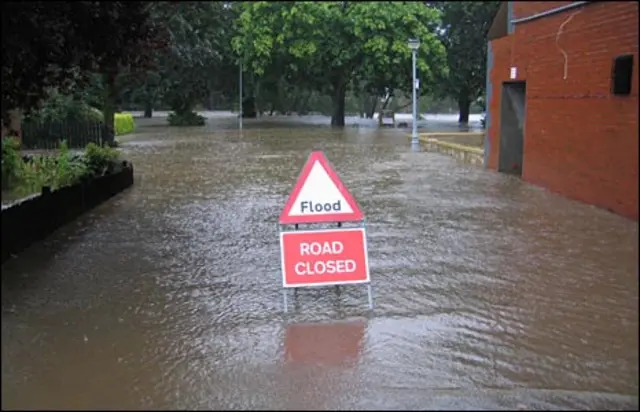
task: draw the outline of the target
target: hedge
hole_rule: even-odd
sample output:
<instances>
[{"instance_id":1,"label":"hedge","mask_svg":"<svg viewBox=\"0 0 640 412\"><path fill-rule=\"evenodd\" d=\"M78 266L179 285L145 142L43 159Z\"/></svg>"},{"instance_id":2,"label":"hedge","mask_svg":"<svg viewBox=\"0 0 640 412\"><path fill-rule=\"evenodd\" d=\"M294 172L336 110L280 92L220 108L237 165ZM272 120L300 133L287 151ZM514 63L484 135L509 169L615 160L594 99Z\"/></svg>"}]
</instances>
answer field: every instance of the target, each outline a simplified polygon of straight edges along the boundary
<instances>
[{"instance_id":1,"label":"hedge","mask_svg":"<svg viewBox=\"0 0 640 412\"><path fill-rule=\"evenodd\" d=\"M114 116L114 123L115 135L120 136L118 135L123 135L134 131L135 125L134 119L132 114L128 113L116 113Z\"/></svg>"}]
</instances>

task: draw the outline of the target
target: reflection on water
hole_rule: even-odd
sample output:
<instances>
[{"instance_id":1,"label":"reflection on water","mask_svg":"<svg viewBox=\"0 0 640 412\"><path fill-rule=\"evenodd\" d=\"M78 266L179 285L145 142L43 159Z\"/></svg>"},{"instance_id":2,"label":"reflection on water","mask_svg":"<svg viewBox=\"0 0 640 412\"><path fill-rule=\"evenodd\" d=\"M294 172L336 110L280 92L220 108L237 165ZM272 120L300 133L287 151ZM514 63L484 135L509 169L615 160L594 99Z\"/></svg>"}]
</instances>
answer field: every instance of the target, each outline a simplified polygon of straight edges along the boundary
<instances>
[{"instance_id":1,"label":"reflection on water","mask_svg":"<svg viewBox=\"0 0 640 412\"><path fill-rule=\"evenodd\" d=\"M318 365L334 365L338 366L352 363L358 359L365 333L365 322L356 322L328 323L295 324L287 325L285 332L284 346L286 362L298 364L300 363Z\"/></svg>"},{"instance_id":2,"label":"reflection on water","mask_svg":"<svg viewBox=\"0 0 640 412\"><path fill-rule=\"evenodd\" d=\"M260 121L248 122L239 134L233 118L211 118L206 128L170 129L160 125L141 128L123 148L136 167L136 186L60 230L2 267L2 408L37 408L354 409L441 409L506 408L555 409L638 408L638 223L554 195L510 177L460 164L436 153L412 153L404 130L350 127L340 131L318 126L261 125ZM368 314L365 287L300 289L287 315L283 316L277 218L310 150L323 150L367 215L370 261L376 308Z\"/></svg>"}]
</instances>

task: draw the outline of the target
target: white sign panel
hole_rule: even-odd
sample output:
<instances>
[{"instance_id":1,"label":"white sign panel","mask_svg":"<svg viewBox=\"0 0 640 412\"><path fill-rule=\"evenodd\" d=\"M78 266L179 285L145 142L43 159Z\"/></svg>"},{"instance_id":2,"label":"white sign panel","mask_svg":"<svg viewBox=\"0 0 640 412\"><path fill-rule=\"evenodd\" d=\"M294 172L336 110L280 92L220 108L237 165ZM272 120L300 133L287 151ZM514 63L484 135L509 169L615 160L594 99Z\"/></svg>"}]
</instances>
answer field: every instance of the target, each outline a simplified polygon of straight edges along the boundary
<instances>
[{"instance_id":1,"label":"white sign panel","mask_svg":"<svg viewBox=\"0 0 640 412\"><path fill-rule=\"evenodd\" d=\"M317 223L322 223L356 221L363 221L363 216L355 201L320 150L311 154L305 165L280 217L280 224Z\"/></svg>"},{"instance_id":2,"label":"white sign panel","mask_svg":"<svg viewBox=\"0 0 640 412\"><path fill-rule=\"evenodd\" d=\"M349 213L353 212L349 204L320 162L316 161L313 166L303 186L294 202L294 206L289 214L292 216L302 216L320 214Z\"/></svg>"}]
</instances>

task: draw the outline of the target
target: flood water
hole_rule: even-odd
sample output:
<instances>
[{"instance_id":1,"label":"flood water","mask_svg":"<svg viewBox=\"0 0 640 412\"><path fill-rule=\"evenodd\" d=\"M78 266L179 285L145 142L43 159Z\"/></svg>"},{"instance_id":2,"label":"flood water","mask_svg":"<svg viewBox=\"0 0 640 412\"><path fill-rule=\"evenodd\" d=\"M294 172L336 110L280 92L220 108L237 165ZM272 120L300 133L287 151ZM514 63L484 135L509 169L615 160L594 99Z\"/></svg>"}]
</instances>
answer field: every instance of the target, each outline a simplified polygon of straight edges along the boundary
<instances>
[{"instance_id":1,"label":"flood water","mask_svg":"<svg viewBox=\"0 0 640 412\"><path fill-rule=\"evenodd\" d=\"M2 266L2 408L227 409L638 409L638 224L613 214L568 200L504 175L461 164L442 154L411 151L405 130L380 129L350 124L342 131L321 126L322 122L281 120L248 122L239 134L232 119L214 117L205 128L170 129L160 123L142 128L122 148L134 164L136 185L70 224ZM323 150L367 215L367 233L375 309L369 313L365 286L314 288L289 293L289 313L283 314L277 218L307 156L311 150Z\"/></svg>"}]
</instances>

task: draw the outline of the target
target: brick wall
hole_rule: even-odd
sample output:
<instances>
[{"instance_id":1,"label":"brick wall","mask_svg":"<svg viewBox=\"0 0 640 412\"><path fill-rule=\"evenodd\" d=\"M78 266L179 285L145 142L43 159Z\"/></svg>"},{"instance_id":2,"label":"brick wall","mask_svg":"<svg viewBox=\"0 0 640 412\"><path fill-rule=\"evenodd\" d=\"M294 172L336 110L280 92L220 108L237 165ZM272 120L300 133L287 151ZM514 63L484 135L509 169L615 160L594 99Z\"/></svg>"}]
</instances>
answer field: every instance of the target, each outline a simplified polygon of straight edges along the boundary
<instances>
[{"instance_id":1,"label":"brick wall","mask_svg":"<svg viewBox=\"0 0 640 412\"><path fill-rule=\"evenodd\" d=\"M487 157L487 167L497 169L499 144L501 91L502 82L509 81L510 66L517 67L517 79L527 82L527 100L524 149L523 179L575 199L604 208L634 219L638 219L638 69L638 4L634 2L598 2L528 22L517 24L512 35L492 41L493 65L490 76L493 87L489 104L492 120L488 132L490 152ZM631 95L621 97L611 95L611 70L614 57L628 53L634 54L634 69ZM513 12L516 18L534 14L568 2L513 2ZM558 31L564 23L563 31L558 36ZM566 64L561 49L566 53Z\"/></svg>"}]
</instances>

